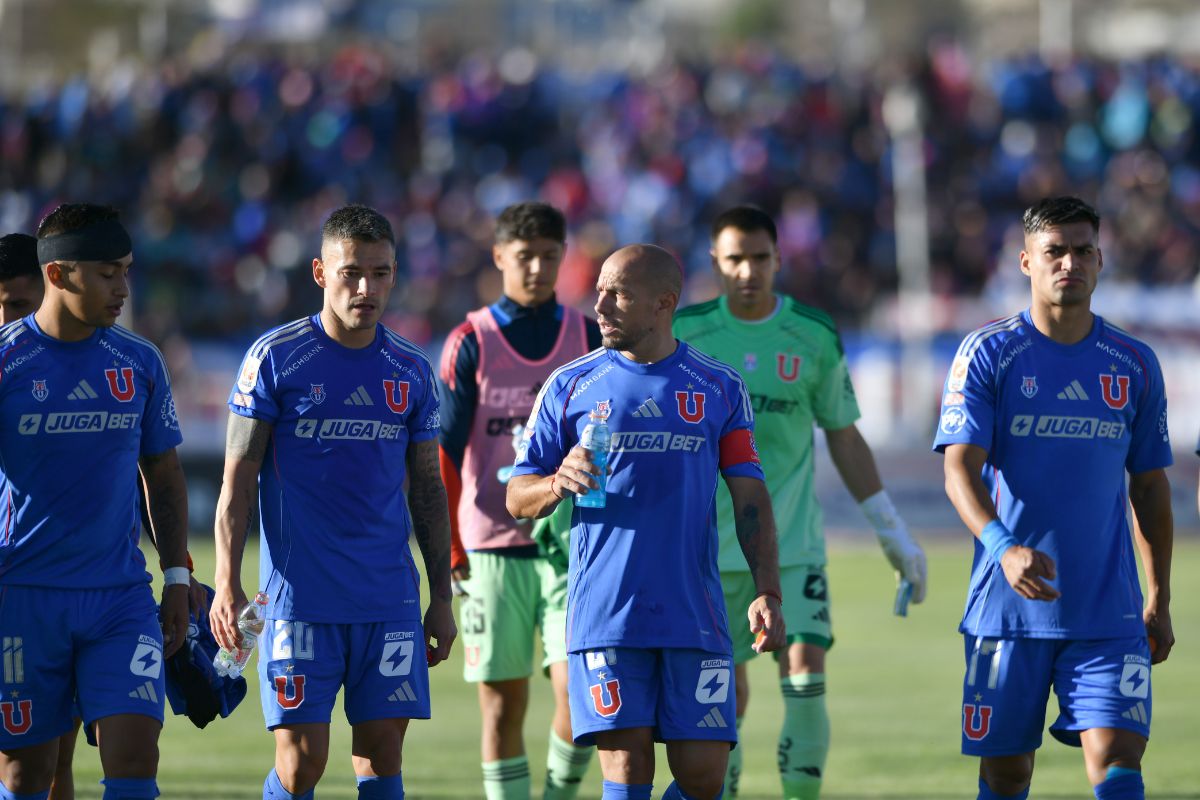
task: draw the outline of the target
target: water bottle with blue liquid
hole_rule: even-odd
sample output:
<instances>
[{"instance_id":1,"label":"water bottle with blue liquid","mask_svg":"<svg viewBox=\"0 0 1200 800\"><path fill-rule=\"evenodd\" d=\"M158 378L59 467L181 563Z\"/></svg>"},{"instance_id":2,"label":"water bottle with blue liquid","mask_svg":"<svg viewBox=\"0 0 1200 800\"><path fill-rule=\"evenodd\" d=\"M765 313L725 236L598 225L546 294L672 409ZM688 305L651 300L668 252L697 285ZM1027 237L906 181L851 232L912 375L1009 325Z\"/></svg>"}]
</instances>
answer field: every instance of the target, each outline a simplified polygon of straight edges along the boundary
<instances>
[{"instance_id":1,"label":"water bottle with blue liquid","mask_svg":"<svg viewBox=\"0 0 1200 800\"><path fill-rule=\"evenodd\" d=\"M607 468L611 443L611 431L607 422L610 412L610 407L608 401L597 402L597 408L589 413L589 421L582 432L580 444L591 452L593 463L601 473L593 476L599 485L597 489L591 489L575 498L575 506L586 508L604 508L606 504L608 472Z\"/></svg>"}]
</instances>

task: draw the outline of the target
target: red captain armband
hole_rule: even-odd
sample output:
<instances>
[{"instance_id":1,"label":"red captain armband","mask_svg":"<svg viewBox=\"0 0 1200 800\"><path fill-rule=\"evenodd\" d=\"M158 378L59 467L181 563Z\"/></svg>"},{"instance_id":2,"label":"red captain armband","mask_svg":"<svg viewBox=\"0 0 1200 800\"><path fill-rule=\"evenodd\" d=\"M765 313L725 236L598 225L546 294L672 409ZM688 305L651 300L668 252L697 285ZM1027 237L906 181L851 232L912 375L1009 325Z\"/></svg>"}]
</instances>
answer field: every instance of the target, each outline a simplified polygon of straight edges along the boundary
<instances>
[{"instance_id":1,"label":"red captain armband","mask_svg":"<svg viewBox=\"0 0 1200 800\"><path fill-rule=\"evenodd\" d=\"M743 428L732 431L721 438L719 442L719 466L722 470L745 463L760 463L752 432L748 429Z\"/></svg>"}]
</instances>

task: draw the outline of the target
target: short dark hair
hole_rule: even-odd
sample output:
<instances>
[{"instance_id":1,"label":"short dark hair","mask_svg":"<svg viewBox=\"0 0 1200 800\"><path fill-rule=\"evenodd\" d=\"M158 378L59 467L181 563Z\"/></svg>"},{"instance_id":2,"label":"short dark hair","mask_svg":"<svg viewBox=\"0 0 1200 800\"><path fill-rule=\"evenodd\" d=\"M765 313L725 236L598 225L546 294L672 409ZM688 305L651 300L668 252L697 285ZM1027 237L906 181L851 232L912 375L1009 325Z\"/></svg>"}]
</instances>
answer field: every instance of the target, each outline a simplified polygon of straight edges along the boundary
<instances>
[{"instance_id":1,"label":"short dark hair","mask_svg":"<svg viewBox=\"0 0 1200 800\"><path fill-rule=\"evenodd\" d=\"M566 223L564 215L557 209L548 204L540 202L526 202L507 206L496 219L494 238L495 244L502 244L516 240L530 241L537 238L544 238L562 243L566 242Z\"/></svg>"},{"instance_id":2,"label":"short dark hair","mask_svg":"<svg viewBox=\"0 0 1200 800\"><path fill-rule=\"evenodd\" d=\"M110 221L119 221L119 212L110 206L87 203L69 203L59 205L42 219L37 230L37 238L42 239L80 229L99 222Z\"/></svg>"},{"instance_id":3,"label":"short dark hair","mask_svg":"<svg viewBox=\"0 0 1200 800\"><path fill-rule=\"evenodd\" d=\"M396 241L392 226L386 218L376 210L362 204L350 204L337 209L327 218L322 228L322 240L373 242L388 241L394 245Z\"/></svg>"},{"instance_id":4,"label":"short dark hair","mask_svg":"<svg viewBox=\"0 0 1200 800\"><path fill-rule=\"evenodd\" d=\"M37 238L16 232L0 237L0 282L20 277L31 276L36 276L40 278L42 274L37 254Z\"/></svg>"},{"instance_id":5,"label":"short dark hair","mask_svg":"<svg viewBox=\"0 0 1200 800\"><path fill-rule=\"evenodd\" d=\"M777 244L777 231L774 221L768 214L758 207L749 205L743 205L728 209L717 216L711 226L711 238L714 242L723 230L730 227L745 233L761 230L766 231L773 244Z\"/></svg>"},{"instance_id":6,"label":"short dark hair","mask_svg":"<svg viewBox=\"0 0 1200 800\"><path fill-rule=\"evenodd\" d=\"M1095 232L1099 231L1100 217L1097 211L1087 203L1075 196L1061 196L1059 197L1045 198L1026 209L1023 215L1023 228L1026 235L1044 231L1049 228L1077 222L1088 222Z\"/></svg>"}]
</instances>

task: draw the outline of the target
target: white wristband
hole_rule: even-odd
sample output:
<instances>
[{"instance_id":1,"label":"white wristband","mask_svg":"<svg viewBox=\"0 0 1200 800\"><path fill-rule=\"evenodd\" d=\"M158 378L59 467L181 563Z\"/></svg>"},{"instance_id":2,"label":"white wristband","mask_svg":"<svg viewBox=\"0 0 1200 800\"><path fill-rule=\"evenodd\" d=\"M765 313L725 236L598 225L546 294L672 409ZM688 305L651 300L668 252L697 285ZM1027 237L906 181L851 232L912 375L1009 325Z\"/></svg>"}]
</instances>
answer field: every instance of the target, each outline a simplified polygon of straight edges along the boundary
<instances>
[{"instance_id":1,"label":"white wristband","mask_svg":"<svg viewBox=\"0 0 1200 800\"><path fill-rule=\"evenodd\" d=\"M187 567L172 567L164 570L163 575L163 587L177 585L190 585L190 572Z\"/></svg>"},{"instance_id":2,"label":"white wristband","mask_svg":"<svg viewBox=\"0 0 1200 800\"><path fill-rule=\"evenodd\" d=\"M860 508L877 533L894 531L898 529L907 529L889 496L885 490L881 490L860 503Z\"/></svg>"}]
</instances>

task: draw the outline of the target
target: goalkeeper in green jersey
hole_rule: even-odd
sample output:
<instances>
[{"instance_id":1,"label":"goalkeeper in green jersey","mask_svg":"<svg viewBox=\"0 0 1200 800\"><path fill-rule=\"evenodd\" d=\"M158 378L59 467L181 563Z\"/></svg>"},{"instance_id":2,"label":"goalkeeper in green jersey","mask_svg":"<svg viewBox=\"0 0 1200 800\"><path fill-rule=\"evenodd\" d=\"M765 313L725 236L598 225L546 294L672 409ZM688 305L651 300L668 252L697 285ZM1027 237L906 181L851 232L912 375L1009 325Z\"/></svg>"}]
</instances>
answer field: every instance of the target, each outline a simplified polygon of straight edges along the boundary
<instances>
[{"instance_id":1,"label":"goalkeeper in green jersey","mask_svg":"<svg viewBox=\"0 0 1200 800\"><path fill-rule=\"evenodd\" d=\"M814 493L813 424L822 427L837 471L877 533L881 546L898 577L897 613L902 613L911 591L911 602L923 602L927 567L922 547L911 537L881 483L872 452L854 424L860 415L837 330L829 315L774 293L773 286L780 264L775 225L768 215L756 208L742 206L723 212L712 225L712 261L724 293L717 299L678 311L674 323L675 336L739 370L750 392L755 414L755 434L778 525L784 614L788 622L789 646L778 662L785 713L777 754L785 799L818 798L829 741L829 723L825 701L825 655L832 643L822 515ZM718 491L719 563L727 608L743 608L752 600L756 590L738 544L729 497ZM745 662L754 656L752 636L745 626L733 626L738 724L749 701ZM726 798L736 798L741 764L741 748L733 750L726 779Z\"/></svg>"}]
</instances>

